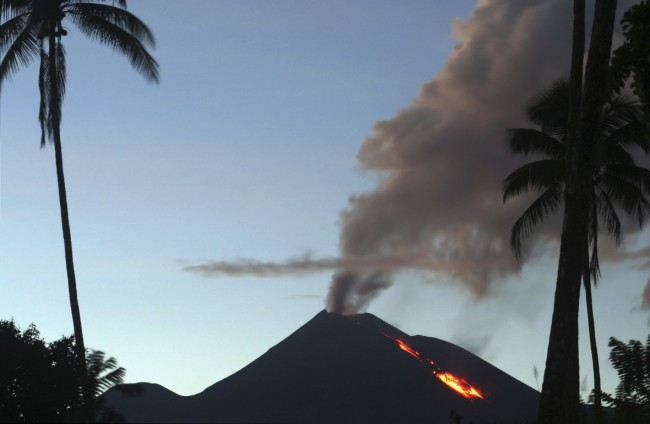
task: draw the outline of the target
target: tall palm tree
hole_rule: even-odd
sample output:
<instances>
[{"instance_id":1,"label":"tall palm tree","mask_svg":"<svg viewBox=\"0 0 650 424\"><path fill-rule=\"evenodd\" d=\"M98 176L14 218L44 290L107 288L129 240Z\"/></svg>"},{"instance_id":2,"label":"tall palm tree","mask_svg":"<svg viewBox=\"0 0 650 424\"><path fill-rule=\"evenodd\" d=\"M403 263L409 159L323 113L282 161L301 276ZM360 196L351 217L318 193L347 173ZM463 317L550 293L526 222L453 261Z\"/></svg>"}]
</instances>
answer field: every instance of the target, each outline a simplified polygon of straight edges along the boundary
<instances>
[{"instance_id":1,"label":"tall palm tree","mask_svg":"<svg viewBox=\"0 0 650 424\"><path fill-rule=\"evenodd\" d=\"M591 175L590 153L594 148L595 134L602 108L608 99L606 87L616 10L617 0L595 0L594 15L586 64L583 69L585 42L585 0L573 0L573 22L568 127L566 143L567 147L566 188L564 195L564 209L553 311L538 416L538 423L574 423L580 421L580 401L578 329L580 290L584 273L584 261L585 243L588 238L589 194L588 188L592 186Z\"/></svg>"},{"instance_id":2,"label":"tall palm tree","mask_svg":"<svg viewBox=\"0 0 650 424\"><path fill-rule=\"evenodd\" d=\"M90 38L108 46L129 58L132 66L150 82L158 82L159 77L158 64L147 50L147 46L153 47L155 43L153 35L146 25L127 10L125 0L112 1L110 5L101 0L0 0L0 52L3 56L0 65L0 83L34 61L39 61L38 85L40 92L39 120L41 128L41 147L48 138L54 143L57 176L69 293L76 344L77 359L84 375L86 375L85 350L77 294L62 156L60 127L62 114L62 105L65 92L66 74L65 52L62 38L68 34L64 24L69 21ZM92 395L85 383L85 400L92 403Z\"/></svg>"},{"instance_id":3,"label":"tall palm tree","mask_svg":"<svg viewBox=\"0 0 650 424\"><path fill-rule=\"evenodd\" d=\"M590 153L591 184L588 188L588 238L584 241L583 282L585 289L595 386L594 393L596 412L600 413L601 397L600 378L592 303L591 282L596 285L600 275L597 246L600 219L618 246L621 240L621 226L616 207L637 218L640 226L650 211L650 204L646 196L650 193L650 171L636 165L630 149L640 149L647 154L650 150L650 133L642 115L641 105L634 99L625 95L609 99L602 110L596 134L595 147ZM525 114L531 122L539 126L540 130L519 128L509 130L508 148L514 154L540 154L543 158L525 165L511 173L503 182L504 202L510 198L533 189L542 192L513 225L510 242L515 255L520 258L523 238L529 235L536 225L563 206L566 188L568 103L570 84L564 80L559 80L533 99Z\"/></svg>"}]
</instances>

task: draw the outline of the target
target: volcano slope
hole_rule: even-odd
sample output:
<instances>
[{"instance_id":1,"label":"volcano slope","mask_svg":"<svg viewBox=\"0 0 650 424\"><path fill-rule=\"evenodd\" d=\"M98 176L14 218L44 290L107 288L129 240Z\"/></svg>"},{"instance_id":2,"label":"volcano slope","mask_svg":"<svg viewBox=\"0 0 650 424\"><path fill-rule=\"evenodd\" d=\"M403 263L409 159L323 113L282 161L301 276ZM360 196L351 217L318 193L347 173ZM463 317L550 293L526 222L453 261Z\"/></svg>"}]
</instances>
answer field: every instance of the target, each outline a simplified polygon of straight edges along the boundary
<instances>
[{"instance_id":1,"label":"volcano slope","mask_svg":"<svg viewBox=\"0 0 650 424\"><path fill-rule=\"evenodd\" d=\"M439 339L420 336L410 336L370 314L347 316L322 311L292 334L241 370L195 395L182 397L158 385L143 383L144 392L141 397L133 398L124 397L115 390L109 390L104 396L108 404L123 415L127 422L248 422L355 423L450 423L453 416L463 417L461 423L528 423L535 420L539 393L464 349ZM441 374L452 374L473 386L482 396L468 399L442 381Z\"/></svg>"}]
</instances>

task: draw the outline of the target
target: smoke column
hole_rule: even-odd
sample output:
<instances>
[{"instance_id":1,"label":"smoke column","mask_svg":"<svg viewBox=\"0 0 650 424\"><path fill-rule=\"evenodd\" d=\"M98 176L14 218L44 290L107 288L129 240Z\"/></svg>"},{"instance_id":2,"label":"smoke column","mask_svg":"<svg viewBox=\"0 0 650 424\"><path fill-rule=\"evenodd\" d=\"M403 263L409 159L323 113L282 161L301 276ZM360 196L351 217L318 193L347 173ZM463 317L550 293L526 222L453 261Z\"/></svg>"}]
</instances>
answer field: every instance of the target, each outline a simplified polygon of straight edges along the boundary
<instances>
[{"instance_id":1,"label":"smoke column","mask_svg":"<svg viewBox=\"0 0 650 424\"><path fill-rule=\"evenodd\" d=\"M502 179L523 162L508 154L505 147L505 128L531 127L523 118L526 101L557 78L568 75L572 24L571 2L560 0L485 0L480 2L467 22L454 22L454 31L458 43L439 75L423 85L411 105L391 118L376 123L370 136L363 143L357 156L362 168L384 175L383 182L372 192L351 197L349 208L342 213L341 252L343 258L373 255L389 255L404 250L426 254L442 265L440 271L461 284L478 298L488 295L495 282L520 271L521 265L515 261L509 247L509 235L512 224L532 199L525 198L502 204ZM341 269L333 275L327 302L328 310L343 313L356 313L365 309L371 300L391 285L391 272L363 272ZM541 228L531 238L544 240L545 230ZM625 11L633 2L621 1L618 10ZM558 236L556 230L545 235L552 240Z\"/></svg>"},{"instance_id":2,"label":"smoke column","mask_svg":"<svg viewBox=\"0 0 650 424\"><path fill-rule=\"evenodd\" d=\"M534 194L509 201L505 206L502 201L502 181L512 171L531 159L511 156L506 149L506 128L532 127L524 118L524 109L530 98L559 78L568 76L572 25L572 4L565 0L481 0L466 22L454 21L454 33L458 42L444 67L436 77L423 85L411 105L390 118L376 123L357 154L362 169L381 174L381 182L373 191L350 197L348 207L341 215L340 256L331 258L318 258L307 253L277 263L244 258L232 261L215 260L184 266L184 270L207 276L251 276L272 277L334 271L327 299L327 309L341 313L357 313L366 309L370 301L391 285L396 272L407 269L431 272L452 280L479 300L498 291L497 284L520 271L522 264L514 259L509 246L510 227L534 198ZM559 214L538 227L524 246L523 259L548 252L557 255L561 218ZM648 260L648 249L625 252L602 238L599 254L600 261ZM638 233L638 227L621 214L623 236ZM650 284L650 279L642 298L642 308L650 311ZM636 1L620 0L619 16ZM615 35L614 46L621 42L620 35ZM593 11L587 10L588 28ZM650 163L646 157L641 163L647 167Z\"/></svg>"}]
</instances>

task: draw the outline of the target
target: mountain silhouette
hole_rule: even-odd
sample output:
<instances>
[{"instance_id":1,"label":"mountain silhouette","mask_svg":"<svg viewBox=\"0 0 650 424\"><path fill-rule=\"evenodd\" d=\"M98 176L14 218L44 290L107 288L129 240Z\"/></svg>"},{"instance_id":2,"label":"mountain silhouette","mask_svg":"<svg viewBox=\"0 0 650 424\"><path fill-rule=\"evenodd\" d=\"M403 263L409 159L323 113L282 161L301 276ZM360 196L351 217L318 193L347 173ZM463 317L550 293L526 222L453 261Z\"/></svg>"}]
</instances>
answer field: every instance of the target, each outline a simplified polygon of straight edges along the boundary
<instances>
[{"instance_id":1,"label":"mountain silhouette","mask_svg":"<svg viewBox=\"0 0 650 424\"><path fill-rule=\"evenodd\" d=\"M292 334L241 370L192 396L180 396L156 384L143 383L143 396L134 398L125 397L115 390L110 390L103 395L107 402L129 422L290 422L313 423L449 423L452 417L463 417L461 423L528 423L535 420L539 393L466 350L445 341L429 337L408 335L370 314L346 316L322 311ZM437 377L434 373L451 373L463 379L480 391L484 398L466 399Z\"/></svg>"}]
</instances>

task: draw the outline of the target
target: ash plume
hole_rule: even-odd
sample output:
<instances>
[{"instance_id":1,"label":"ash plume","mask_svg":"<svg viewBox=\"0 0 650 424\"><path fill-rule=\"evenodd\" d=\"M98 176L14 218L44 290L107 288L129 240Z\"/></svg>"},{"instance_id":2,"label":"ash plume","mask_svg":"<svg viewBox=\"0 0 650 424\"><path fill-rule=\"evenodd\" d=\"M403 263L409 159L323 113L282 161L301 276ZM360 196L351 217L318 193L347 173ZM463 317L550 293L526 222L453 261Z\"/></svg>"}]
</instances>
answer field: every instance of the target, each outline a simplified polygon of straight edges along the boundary
<instances>
[{"instance_id":1,"label":"ash plume","mask_svg":"<svg viewBox=\"0 0 650 424\"><path fill-rule=\"evenodd\" d=\"M523 163L520 158L513 158L505 149L505 128L532 126L522 118L526 103L533 95L559 77L568 75L572 25L571 2L559 0L481 0L467 22L455 21L454 30L458 43L438 76L423 85L411 105L391 118L375 123L372 134L363 143L358 154L362 169L384 175L383 181L374 191L351 197L349 208L342 213L341 251L343 258L370 255L389 255L401 249L422 250L444 258L444 267L434 270L453 278L480 299L492 292L494 284L520 271L522 264L514 259L509 246L510 228L532 198L521 198L503 206L501 188L504 177ZM391 284L391 274L387 272L351 272L343 270L334 274L329 291L327 308L331 311L345 313L360 313L374 297ZM559 223L551 221L552 225L542 226L530 238L528 256L535 247L557 246ZM618 10L625 11L633 2L621 1Z\"/></svg>"},{"instance_id":2,"label":"ash plume","mask_svg":"<svg viewBox=\"0 0 650 424\"><path fill-rule=\"evenodd\" d=\"M453 24L455 37L458 41L446 64L436 77L422 85L412 104L390 118L377 122L361 146L357 157L363 170L382 175L381 183L371 192L350 196L348 208L341 213L340 257L320 258L307 254L278 262L243 259L232 261L212 261L184 267L186 271L208 276L268 276L299 275L316 272L334 272L326 302L328 311L350 314L361 312L391 284L395 273L408 269L430 271L451 279L477 299L499 294L505 280L521 271L522 263L515 260L508 244L512 225L530 203L534 195L502 203L502 180L512 171L531 159L511 156L506 149L506 129L534 126L525 120L524 109L531 97L560 77L568 75L572 29L572 4L564 0L481 0L466 22L458 20ZM528 239L522 256L525 260L546 253L549 248L556 254L562 217L558 214L539 227ZM606 247L598 254L603 262L640 258L643 252L626 253ZM621 216L624 233L639 231ZM619 16L635 2L623 0L619 2ZM650 280L642 304L650 310Z\"/></svg>"},{"instance_id":3,"label":"ash plume","mask_svg":"<svg viewBox=\"0 0 650 424\"><path fill-rule=\"evenodd\" d=\"M362 143L358 156L363 169L386 175L384 182L372 192L351 197L349 209L342 213L341 249L343 257L387 253L404 248L426 250L446 258L446 267L436 270L452 277L478 297L486 296L495 282L520 271L521 265L514 259L509 246L510 227L523 209L524 201L503 206L500 182L518 163L505 150L505 128L525 125L522 111L531 95L557 77L567 73L572 19L570 4L563 1L516 1L490 0L480 2L467 22L455 21L454 32L458 42L447 63L436 78L424 84L411 106L399 112L393 117L375 124L372 135ZM378 291L368 289L372 273L339 272L334 275L328 298L328 310L345 313L358 313ZM390 285L390 275L383 273L378 289ZM549 32L547 22L554 22L554 30ZM471 261L473 267L463 266Z\"/></svg>"}]
</instances>

